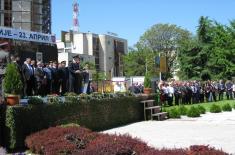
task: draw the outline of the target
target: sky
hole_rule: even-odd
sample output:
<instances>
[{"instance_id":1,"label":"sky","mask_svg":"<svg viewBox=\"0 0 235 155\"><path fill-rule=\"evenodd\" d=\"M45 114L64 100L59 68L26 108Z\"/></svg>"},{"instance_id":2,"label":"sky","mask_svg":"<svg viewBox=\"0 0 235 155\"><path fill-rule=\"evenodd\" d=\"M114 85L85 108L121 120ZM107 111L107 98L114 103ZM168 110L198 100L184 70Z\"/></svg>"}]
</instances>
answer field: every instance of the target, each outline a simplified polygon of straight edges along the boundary
<instances>
[{"instance_id":1,"label":"sky","mask_svg":"<svg viewBox=\"0 0 235 155\"><path fill-rule=\"evenodd\" d=\"M93 33L103 34L107 34L107 32L112 32L118 34L118 37L124 38L128 40L128 46L133 46L139 39L141 35L155 24L163 23L174 24L188 30L194 34L196 33L198 22L200 16L208 16L210 19L215 20L223 24L228 24L230 20L235 19L235 13L234 8L235 4L235 0L78 0L80 13L79 14L79 28L80 32L87 32L89 31ZM72 19L73 15L72 8L72 4L75 0L52 0L52 33L56 34L57 39L60 39L60 34L61 30L67 30L71 29L73 24Z\"/></svg>"}]
</instances>

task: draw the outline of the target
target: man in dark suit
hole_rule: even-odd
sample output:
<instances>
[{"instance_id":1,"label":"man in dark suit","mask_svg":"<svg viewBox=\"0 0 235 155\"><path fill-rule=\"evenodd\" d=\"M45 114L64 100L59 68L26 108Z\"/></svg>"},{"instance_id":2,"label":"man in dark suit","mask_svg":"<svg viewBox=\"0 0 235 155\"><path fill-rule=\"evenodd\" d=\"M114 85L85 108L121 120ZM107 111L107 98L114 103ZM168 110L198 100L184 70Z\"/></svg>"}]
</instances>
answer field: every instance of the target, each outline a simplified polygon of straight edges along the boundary
<instances>
[{"instance_id":1,"label":"man in dark suit","mask_svg":"<svg viewBox=\"0 0 235 155\"><path fill-rule=\"evenodd\" d=\"M80 94L81 93L82 79L83 78L81 74L80 67L80 59L79 55L77 55L73 57L74 61L75 62L70 63L68 68L69 72L69 90L70 92L74 92L78 94Z\"/></svg>"},{"instance_id":2,"label":"man in dark suit","mask_svg":"<svg viewBox=\"0 0 235 155\"><path fill-rule=\"evenodd\" d=\"M37 83L36 79L35 75L34 75L32 80L33 82L32 89L33 87L33 95L37 95L35 94L37 90L36 89L37 85L36 87ZM35 70L37 66L36 61L37 60L32 60L31 58L31 65L33 69L34 74L35 73Z\"/></svg>"},{"instance_id":3,"label":"man in dark suit","mask_svg":"<svg viewBox=\"0 0 235 155\"><path fill-rule=\"evenodd\" d=\"M26 58L26 60L22 67L22 71L24 86L24 95L27 96L32 96L33 89L32 85L33 87L34 81L33 81L34 79L34 70L31 65L31 60L30 58Z\"/></svg>"},{"instance_id":4,"label":"man in dark suit","mask_svg":"<svg viewBox=\"0 0 235 155\"><path fill-rule=\"evenodd\" d=\"M58 69L59 85L59 86L61 89L61 95L63 95L68 91L67 87L68 89L68 79L69 75L68 68L66 66L66 61L62 61L60 67Z\"/></svg>"},{"instance_id":5,"label":"man in dark suit","mask_svg":"<svg viewBox=\"0 0 235 155\"><path fill-rule=\"evenodd\" d=\"M35 70L35 75L34 73L36 80L36 92L35 94L37 95L44 96L46 91L45 90L45 86L44 82L46 79L45 72L44 72L42 67L43 67L42 61L41 63L40 60L37 64L37 68Z\"/></svg>"},{"instance_id":6,"label":"man in dark suit","mask_svg":"<svg viewBox=\"0 0 235 155\"><path fill-rule=\"evenodd\" d=\"M224 80L220 80L218 84L219 100L223 100L224 93L225 89L225 85L223 81Z\"/></svg>"},{"instance_id":7,"label":"man in dark suit","mask_svg":"<svg viewBox=\"0 0 235 155\"><path fill-rule=\"evenodd\" d=\"M52 67L48 68L51 70L52 76L52 93L57 94L59 94L59 84L58 69L58 65L56 61L54 61L52 65Z\"/></svg>"}]
</instances>

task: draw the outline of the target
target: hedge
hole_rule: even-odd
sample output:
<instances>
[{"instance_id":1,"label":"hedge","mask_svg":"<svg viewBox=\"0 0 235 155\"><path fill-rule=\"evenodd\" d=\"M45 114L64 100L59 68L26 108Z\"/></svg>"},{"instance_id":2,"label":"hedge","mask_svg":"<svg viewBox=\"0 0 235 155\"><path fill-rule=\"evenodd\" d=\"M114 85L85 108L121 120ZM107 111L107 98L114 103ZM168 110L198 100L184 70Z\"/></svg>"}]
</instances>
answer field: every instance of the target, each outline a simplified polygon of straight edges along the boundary
<instances>
[{"instance_id":1,"label":"hedge","mask_svg":"<svg viewBox=\"0 0 235 155\"><path fill-rule=\"evenodd\" d=\"M0 104L0 148L2 143L3 145L4 139L4 132L5 118L6 105L4 104Z\"/></svg>"},{"instance_id":2,"label":"hedge","mask_svg":"<svg viewBox=\"0 0 235 155\"><path fill-rule=\"evenodd\" d=\"M7 107L6 112L6 118L4 134L5 144L7 148L12 149L24 148L25 147L24 143L25 137L33 133L50 127L68 123L75 123L95 131L99 131L108 129L143 120L143 106L138 98L134 97L123 97L119 98L97 100L93 100L85 102L78 102L80 103L73 102L60 104L56 104L48 105L50 104L38 105L30 105L26 107L20 106Z\"/></svg>"}]
</instances>

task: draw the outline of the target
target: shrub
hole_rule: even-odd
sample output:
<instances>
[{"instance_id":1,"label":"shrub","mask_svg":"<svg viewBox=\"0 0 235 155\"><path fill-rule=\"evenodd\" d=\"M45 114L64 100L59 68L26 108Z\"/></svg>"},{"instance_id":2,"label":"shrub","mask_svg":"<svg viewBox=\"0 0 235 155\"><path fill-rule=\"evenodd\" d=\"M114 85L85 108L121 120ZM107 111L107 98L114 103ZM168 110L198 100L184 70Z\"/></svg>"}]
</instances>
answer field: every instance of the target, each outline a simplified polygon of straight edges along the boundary
<instances>
[{"instance_id":1,"label":"shrub","mask_svg":"<svg viewBox=\"0 0 235 155\"><path fill-rule=\"evenodd\" d=\"M187 112L188 110L184 105L180 105L179 107L179 111L181 115L187 115Z\"/></svg>"},{"instance_id":2,"label":"shrub","mask_svg":"<svg viewBox=\"0 0 235 155\"><path fill-rule=\"evenodd\" d=\"M61 127L65 127L63 128L70 127L80 127L80 125L73 123L68 123L70 124L65 124L59 126Z\"/></svg>"},{"instance_id":3,"label":"shrub","mask_svg":"<svg viewBox=\"0 0 235 155\"><path fill-rule=\"evenodd\" d=\"M8 64L7 64L5 76L3 85L4 89L4 92L8 94L13 94L17 95L22 93L23 85L21 79L21 77L16 65L14 63L10 63Z\"/></svg>"},{"instance_id":4,"label":"shrub","mask_svg":"<svg viewBox=\"0 0 235 155\"><path fill-rule=\"evenodd\" d=\"M78 102L78 98L79 100L78 96L65 96L65 102L72 102L70 103Z\"/></svg>"},{"instance_id":5,"label":"shrub","mask_svg":"<svg viewBox=\"0 0 235 155\"><path fill-rule=\"evenodd\" d=\"M40 105L44 103L41 97L37 96L31 96L33 97L29 97L28 104L33 105Z\"/></svg>"},{"instance_id":6,"label":"shrub","mask_svg":"<svg viewBox=\"0 0 235 155\"><path fill-rule=\"evenodd\" d=\"M210 112L213 113L220 113L222 111L220 106L216 104L212 104L210 108Z\"/></svg>"},{"instance_id":7,"label":"shrub","mask_svg":"<svg viewBox=\"0 0 235 155\"><path fill-rule=\"evenodd\" d=\"M230 104L228 102L226 105L225 103L222 107L222 110L225 111L232 111L232 108Z\"/></svg>"},{"instance_id":8,"label":"shrub","mask_svg":"<svg viewBox=\"0 0 235 155\"><path fill-rule=\"evenodd\" d=\"M188 111L187 116L190 117L200 117L200 113L199 108L195 107L196 106L191 106L189 110Z\"/></svg>"},{"instance_id":9,"label":"shrub","mask_svg":"<svg viewBox=\"0 0 235 155\"><path fill-rule=\"evenodd\" d=\"M127 135L120 136L114 135L102 134L104 135L101 135L88 144L86 149L82 151L82 153L80 154L89 155L126 155L141 154L146 151L150 149L149 148L146 143L143 142L137 139L134 139Z\"/></svg>"},{"instance_id":10,"label":"shrub","mask_svg":"<svg viewBox=\"0 0 235 155\"><path fill-rule=\"evenodd\" d=\"M187 149L163 149L161 150L151 149L148 151L141 154L143 155L227 155L229 154L222 151L223 150L218 150L212 147L201 145L193 145L195 146L191 146Z\"/></svg>"},{"instance_id":11,"label":"shrub","mask_svg":"<svg viewBox=\"0 0 235 155\"><path fill-rule=\"evenodd\" d=\"M28 148L35 153L40 154L45 154L49 155L62 154L62 153L67 154L73 154L77 152L82 149L84 149L89 142L94 139L99 135L95 133L93 133L88 129L80 127L65 127L67 128L61 127L53 127L46 130L41 131L31 135L26 138L25 142Z\"/></svg>"},{"instance_id":12,"label":"shrub","mask_svg":"<svg viewBox=\"0 0 235 155\"><path fill-rule=\"evenodd\" d=\"M150 88L151 86L151 79L149 74L146 74L144 80L144 87L146 88Z\"/></svg>"},{"instance_id":13,"label":"shrub","mask_svg":"<svg viewBox=\"0 0 235 155\"><path fill-rule=\"evenodd\" d=\"M165 148L160 150L156 149L151 149L147 151L142 153L141 155L189 155L185 153L187 153L186 149L165 149Z\"/></svg>"},{"instance_id":14,"label":"shrub","mask_svg":"<svg viewBox=\"0 0 235 155\"><path fill-rule=\"evenodd\" d=\"M200 105L197 107L200 113L201 114L205 114L206 113L206 109L201 105Z\"/></svg>"},{"instance_id":15,"label":"shrub","mask_svg":"<svg viewBox=\"0 0 235 155\"><path fill-rule=\"evenodd\" d=\"M47 103L50 104L61 104L62 102L61 98L59 96L55 95L48 95L47 98Z\"/></svg>"},{"instance_id":16,"label":"shrub","mask_svg":"<svg viewBox=\"0 0 235 155\"><path fill-rule=\"evenodd\" d=\"M190 146L189 150L187 154L190 155L229 155L221 150L218 150L212 147L201 145L193 145L195 146Z\"/></svg>"},{"instance_id":17,"label":"shrub","mask_svg":"<svg viewBox=\"0 0 235 155\"><path fill-rule=\"evenodd\" d=\"M170 119L171 118L181 118L180 112L178 108L173 108L168 111Z\"/></svg>"},{"instance_id":18,"label":"shrub","mask_svg":"<svg viewBox=\"0 0 235 155\"><path fill-rule=\"evenodd\" d=\"M44 130L31 135L27 137L26 142L27 145L33 153L41 154L54 155L60 154L77 155L226 155L226 153L222 151L211 148L208 146L198 145L200 146L192 146L187 149L166 149L164 148L160 150L149 147L146 143L138 139L129 137L128 135L114 135L104 134L93 132L85 128L74 126L70 126L66 127L55 127Z\"/></svg>"},{"instance_id":19,"label":"shrub","mask_svg":"<svg viewBox=\"0 0 235 155\"><path fill-rule=\"evenodd\" d=\"M65 96L78 96L76 93L72 92L68 92L63 95Z\"/></svg>"},{"instance_id":20,"label":"shrub","mask_svg":"<svg viewBox=\"0 0 235 155\"><path fill-rule=\"evenodd\" d=\"M46 104L35 106L28 106L24 107L20 106L7 107L5 117L6 115L6 121L4 125L7 130L4 130L5 139L4 140L4 144L10 149L15 149L24 147L24 143L25 137L33 133L50 127L59 125L63 124L74 123L89 128L89 129L98 131L105 130L116 127L143 120L143 109L142 105L137 98L133 97L123 97L119 98L96 100L91 100L87 102L78 101L74 102L66 102L62 104Z\"/></svg>"}]
</instances>

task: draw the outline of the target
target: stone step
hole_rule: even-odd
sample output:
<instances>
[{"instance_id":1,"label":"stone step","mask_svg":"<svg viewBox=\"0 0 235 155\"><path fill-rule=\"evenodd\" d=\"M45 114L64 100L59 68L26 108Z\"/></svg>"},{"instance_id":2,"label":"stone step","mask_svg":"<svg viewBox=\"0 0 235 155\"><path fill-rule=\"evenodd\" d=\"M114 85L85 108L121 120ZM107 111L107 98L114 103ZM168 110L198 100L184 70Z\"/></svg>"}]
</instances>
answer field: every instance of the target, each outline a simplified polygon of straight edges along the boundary
<instances>
[{"instance_id":1,"label":"stone step","mask_svg":"<svg viewBox=\"0 0 235 155\"><path fill-rule=\"evenodd\" d=\"M161 107L159 106L152 106L150 107L146 107L145 110L152 109L161 109Z\"/></svg>"},{"instance_id":2,"label":"stone step","mask_svg":"<svg viewBox=\"0 0 235 155\"><path fill-rule=\"evenodd\" d=\"M166 112L161 112L159 113L153 114L151 115L152 119L155 117L157 117L157 120L162 121L160 120L165 120L167 117L168 113Z\"/></svg>"}]
</instances>

